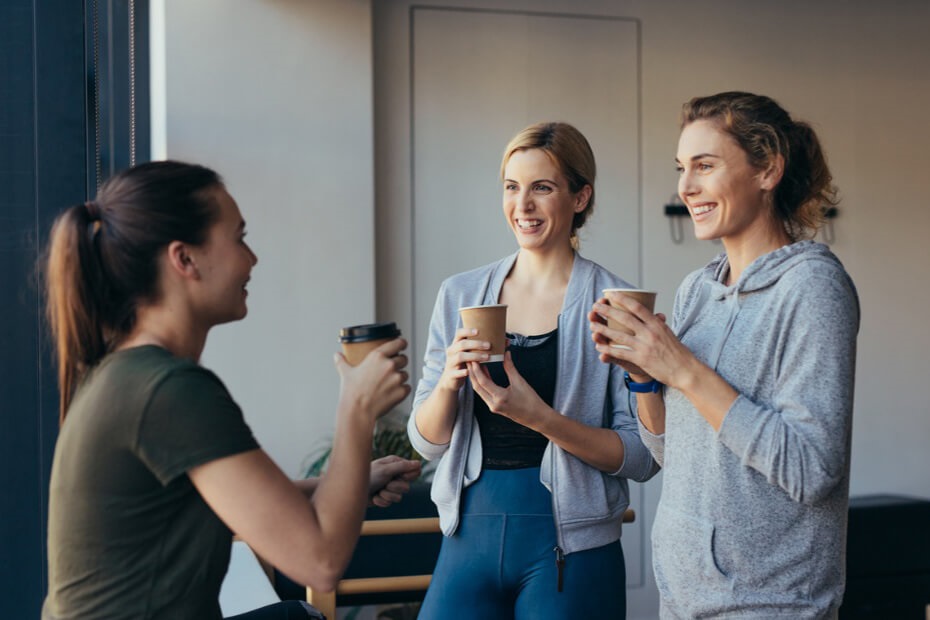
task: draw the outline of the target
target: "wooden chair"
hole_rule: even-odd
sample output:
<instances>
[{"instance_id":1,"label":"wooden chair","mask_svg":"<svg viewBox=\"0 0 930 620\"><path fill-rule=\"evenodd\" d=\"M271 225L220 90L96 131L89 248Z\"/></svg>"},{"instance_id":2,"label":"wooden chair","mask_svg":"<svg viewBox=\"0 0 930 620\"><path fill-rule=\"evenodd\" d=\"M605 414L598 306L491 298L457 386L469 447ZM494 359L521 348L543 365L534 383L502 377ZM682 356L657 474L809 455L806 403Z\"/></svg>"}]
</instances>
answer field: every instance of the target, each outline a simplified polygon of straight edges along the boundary
<instances>
[{"instance_id":1,"label":"wooden chair","mask_svg":"<svg viewBox=\"0 0 930 620\"><path fill-rule=\"evenodd\" d=\"M441 546L442 536L440 532L437 509L430 498L429 483L415 482L401 502L385 508L369 507L360 537L347 570L334 593L317 592L296 583L278 571L273 569L273 585L282 600L305 599L331 619L335 620L335 606L415 602L423 600Z\"/></svg>"},{"instance_id":2,"label":"wooden chair","mask_svg":"<svg viewBox=\"0 0 930 620\"><path fill-rule=\"evenodd\" d=\"M306 590L306 600L330 619L334 620L338 596L339 604L367 604L422 600L430 583L432 568L424 573L399 575L390 570L388 576L351 576L360 570L350 564L345 576L337 585L335 592L315 592L310 586ZM409 562L411 554L427 554L426 561L433 567L438 553L438 541L441 537L438 517L366 520L363 524L360 541L353 562L366 553L366 542L373 541L373 546L383 547L377 553L382 561L397 565L404 562L391 562L405 557ZM421 545L414 548L414 542L400 543L406 552L401 556L395 555L399 548L387 549L390 543L374 540L381 537L399 537L424 534L439 537L434 550L423 549Z\"/></svg>"}]
</instances>

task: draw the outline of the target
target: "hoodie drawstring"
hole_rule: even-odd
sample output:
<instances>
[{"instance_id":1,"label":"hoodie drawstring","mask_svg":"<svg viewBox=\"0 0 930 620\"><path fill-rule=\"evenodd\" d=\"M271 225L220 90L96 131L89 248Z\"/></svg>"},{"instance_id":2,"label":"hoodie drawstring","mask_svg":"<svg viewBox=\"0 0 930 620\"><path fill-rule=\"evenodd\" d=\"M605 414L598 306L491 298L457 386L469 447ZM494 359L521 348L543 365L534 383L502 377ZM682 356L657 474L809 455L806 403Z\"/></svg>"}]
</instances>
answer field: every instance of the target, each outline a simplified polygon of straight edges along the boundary
<instances>
[{"instance_id":1,"label":"hoodie drawstring","mask_svg":"<svg viewBox=\"0 0 930 620\"><path fill-rule=\"evenodd\" d=\"M721 356L723 347L735 323L740 310L739 297L740 293L738 289L733 289L730 293L731 298L729 312L726 326L718 338L711 355L707 361L709 366L716 371L720 356Z\"/></svg>"}]
</instances>

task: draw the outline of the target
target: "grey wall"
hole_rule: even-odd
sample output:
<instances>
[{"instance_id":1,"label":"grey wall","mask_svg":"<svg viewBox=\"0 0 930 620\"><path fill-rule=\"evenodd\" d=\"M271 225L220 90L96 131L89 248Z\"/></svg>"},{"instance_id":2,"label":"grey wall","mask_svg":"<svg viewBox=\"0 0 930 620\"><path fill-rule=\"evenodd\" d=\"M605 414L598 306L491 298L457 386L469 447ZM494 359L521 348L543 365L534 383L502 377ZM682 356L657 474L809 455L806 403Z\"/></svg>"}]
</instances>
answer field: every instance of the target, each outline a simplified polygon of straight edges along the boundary
<instances>
[{"instance_id":1,"label":"grey wall","mask_svg":"<svg viewBox=\"0 0 930 620\"><path fill-rule=\"evenodd\" d=\"M248 240L260 259L249 285L249 316L242 322L220 327L211 332L202 361L226 382L260 442L287 473L297 476L303 458L332 432L339 380L332 361L340 326L374 320L374 254L371 23L367 0L200 0L196 1L171 0L153 5L153 11L163 11L163 33L153 33L153 50L163 50L164 86L153 90L153 97L164 97L153 109L165 109L164 136L153 139L153 144L163 144L167 157L200 162L215 168L225 179L248 224Z\"/></svg>"}]
</instances>

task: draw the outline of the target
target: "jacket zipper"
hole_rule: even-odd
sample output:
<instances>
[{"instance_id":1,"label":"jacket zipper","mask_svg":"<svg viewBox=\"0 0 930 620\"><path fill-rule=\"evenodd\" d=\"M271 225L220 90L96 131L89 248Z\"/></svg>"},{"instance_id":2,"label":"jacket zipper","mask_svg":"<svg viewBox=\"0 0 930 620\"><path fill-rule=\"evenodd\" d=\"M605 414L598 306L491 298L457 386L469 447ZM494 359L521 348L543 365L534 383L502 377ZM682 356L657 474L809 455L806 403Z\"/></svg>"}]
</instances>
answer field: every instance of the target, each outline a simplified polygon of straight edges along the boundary
<instances>
[{"instance_id":1,"label":"jacket zipper","mask_svg":"<svg viewBox=\"0 0 930 620\"><path fill-rule=\"evenodd\" d=\"M564 556L562 535L559 516L558 503L556 498L557 484L556 478L555 457L551 451L555 450L554 444L550 444L550 465L551 495L553 510L553 514L556 536L556 545L553 550L556 554L557 580L557 592L563 592L563 574L565 561ZM562 316L560 312L557 322L558 327L561 331ZM553 393L553 403L556 403L558 394ZM556 391L558 391L558 380L556 383Z\"/></svg>"}]
</instances>

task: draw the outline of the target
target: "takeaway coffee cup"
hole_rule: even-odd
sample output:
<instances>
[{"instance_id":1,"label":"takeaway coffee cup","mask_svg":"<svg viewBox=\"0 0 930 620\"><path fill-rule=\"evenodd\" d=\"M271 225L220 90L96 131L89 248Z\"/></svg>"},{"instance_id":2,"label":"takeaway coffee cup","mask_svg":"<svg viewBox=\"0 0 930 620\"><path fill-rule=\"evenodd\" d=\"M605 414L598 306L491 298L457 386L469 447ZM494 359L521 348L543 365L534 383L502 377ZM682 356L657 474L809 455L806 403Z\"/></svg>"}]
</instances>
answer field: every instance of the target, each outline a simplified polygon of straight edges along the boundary
<instances>
[{"instance_id":1,"label":"takeaway coffee cup","mask_svg":"<svg viewBox=\"0 0 930 620\"><path fill-rule=\"evenodd\" d=\"M466 307L459 310L464 328L473 328L478 330L477 338L491 343L488 360L482 363L503 361L507 343L506 330L506 305L489 305Z\"/></svg>"},{"instance_id":2,"label":"takeaway coffee cup","mask_svg":"<svg viewBox=\"0 0 930 620\"><path fill-rule=\"evenodd\" d=\"M398 337L402 334L393 321L388 323L377 323L345 327L340 330L339 339L342 345L343 353L350 365L356 366L362 362L369 352L384 343Z\"/></svg>"},{"instance_id":3,"label":"takeaway coffee cup","mask_svg":"<svg viewBox=\"0 0 930 620\"><path fill-rule=\"evenodd\" d=\"M603 294L611 307L626 312L627 310L623 305L619 295L625 295L633 298L646 307L650 312L654 312L655 301L657 293L654 291L626 288L608 288L603 290ZM609 328L624 332L631 335L634 334L619 324L608 318L607 325ZM629 350L629 348L623 345L611 344L611 346Z\"/></svg>"}]
</instances>

